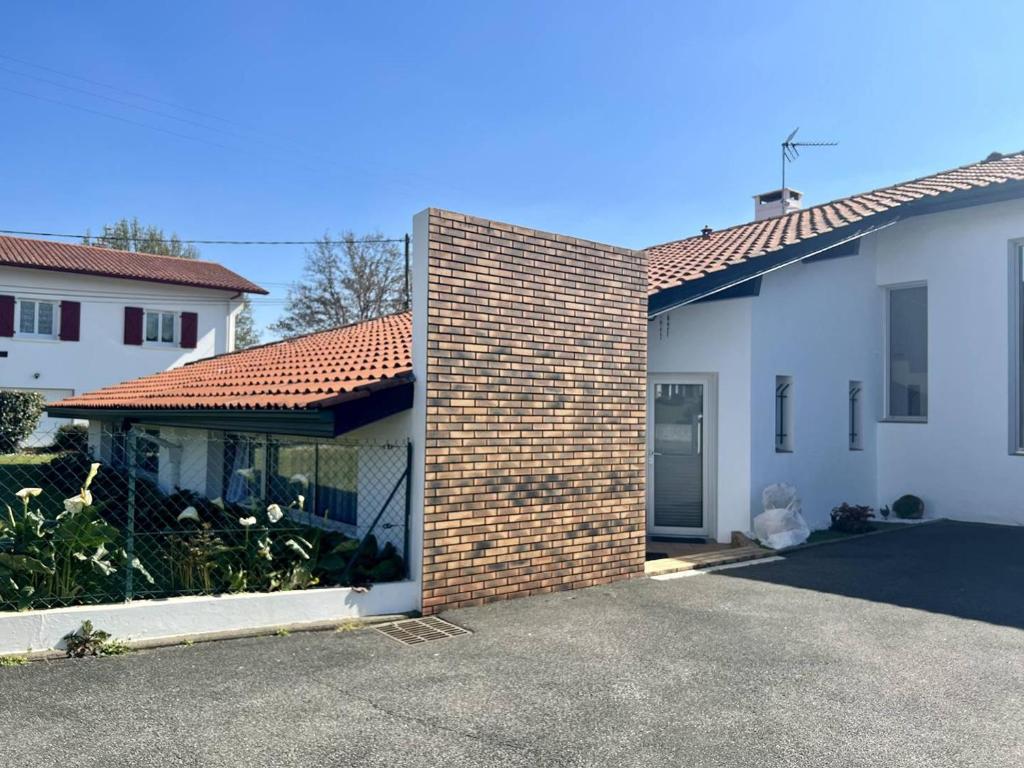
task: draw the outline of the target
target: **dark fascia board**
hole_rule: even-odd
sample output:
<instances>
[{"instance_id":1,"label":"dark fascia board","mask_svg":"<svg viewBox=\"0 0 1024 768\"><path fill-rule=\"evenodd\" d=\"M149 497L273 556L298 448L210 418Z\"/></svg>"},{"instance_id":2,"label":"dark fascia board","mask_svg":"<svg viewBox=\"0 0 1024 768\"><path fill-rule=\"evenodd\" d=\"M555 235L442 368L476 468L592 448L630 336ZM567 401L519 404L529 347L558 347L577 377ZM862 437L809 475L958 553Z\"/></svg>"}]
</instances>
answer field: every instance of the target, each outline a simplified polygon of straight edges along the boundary
<instances>
[{"instance_id":1,"label":"dark fascia board","mask_svg":"<svg viewBox=\"0 0 1024 768\"><path fill-rule=\"evenodd\" d=\"M53 407L47 409L47 414L54 417L122 422L126 421L162 426L237 432L267 433L325 438L335 437L411 407L412 403L413 384L409 383L376 392L369 396L341 403L331 408L315 409L232 410L220 409L133 409Z\"/></svg>"},{"instance_id":2,"label":"dark fascia board","mask_svg":"<svg viewBox=\"0 0 1024 768\"><path fill-rule=\"evenodd\" d=\"M828 250L839 247L846 248L851 243L866 235L912 217L1006 201L1024 197L1024 182L1008 181L1000 184L993 183L986 187L944 193L903 204L893 209L875 214L861 221L748 260L693 281L658 292L648 297L648 314L650 318L680 306L698 301L733 288L783 266L810 258L821 259Z\"/></svg>"},{"instance_id":3,"label":"dark fascia board","mask_svg":"<svg viewBox=\"0 0 1024 768\"><path fill-rule=\"evenodd\" d=\"M134 422L162 426L229 431L270 433L322 437L334 437L334 419L331 410L269 409L265 410L245 409L128 409L110 408L52 407L47 409L47 414L53 417L124 422Z\"/></svg>"}]
</instances>

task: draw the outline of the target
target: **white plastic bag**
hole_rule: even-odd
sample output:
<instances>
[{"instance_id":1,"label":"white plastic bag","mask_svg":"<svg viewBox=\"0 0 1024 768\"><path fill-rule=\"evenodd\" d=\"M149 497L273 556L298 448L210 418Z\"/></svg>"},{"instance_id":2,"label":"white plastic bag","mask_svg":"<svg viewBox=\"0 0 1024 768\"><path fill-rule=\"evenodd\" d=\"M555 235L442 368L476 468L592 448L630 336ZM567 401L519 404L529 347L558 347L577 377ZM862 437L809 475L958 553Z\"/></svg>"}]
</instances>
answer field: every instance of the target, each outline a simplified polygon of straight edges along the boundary
<instances>
[{"instance_id":1,"label":"white plastic bag","mask_svg":"<svg viewBox=\"0 0 1024 768\"><path fill-rule=\"evenodd\" d=\"M765 488L762 494L762 501L765 511L754 518L753 525L755 535L761 544L771 549L781 549L804 543L810 535L810 530L800 511L800 501L793 486L786 484L775 484Z\"/></svg>"}]
</instances>

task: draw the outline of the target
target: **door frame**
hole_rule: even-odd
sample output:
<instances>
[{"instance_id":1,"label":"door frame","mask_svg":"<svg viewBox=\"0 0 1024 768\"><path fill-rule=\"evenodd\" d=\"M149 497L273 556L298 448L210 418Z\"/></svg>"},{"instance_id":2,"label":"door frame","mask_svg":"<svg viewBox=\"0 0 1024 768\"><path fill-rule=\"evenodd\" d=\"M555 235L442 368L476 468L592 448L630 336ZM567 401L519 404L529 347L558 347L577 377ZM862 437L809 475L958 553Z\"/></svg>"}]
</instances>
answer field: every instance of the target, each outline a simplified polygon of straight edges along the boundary
<instances>
[{"instance_id":1,"label":"door frame","mask_svg":"<svg viewBox=\"0 0 1024 768\"><path fill-rule=\"evenodd\" d=\"M646 532L648 536L683 537L699 536L717 540L717 476L718 454L718 377L716 373L658 373L648 375L647 390L647 457ZM702 480L703 526L699 528L656 526L654 520L654 389L656 384L703 384L704 399L703 405L702 438L703 470Z\"/></svg>"}]
</instances>

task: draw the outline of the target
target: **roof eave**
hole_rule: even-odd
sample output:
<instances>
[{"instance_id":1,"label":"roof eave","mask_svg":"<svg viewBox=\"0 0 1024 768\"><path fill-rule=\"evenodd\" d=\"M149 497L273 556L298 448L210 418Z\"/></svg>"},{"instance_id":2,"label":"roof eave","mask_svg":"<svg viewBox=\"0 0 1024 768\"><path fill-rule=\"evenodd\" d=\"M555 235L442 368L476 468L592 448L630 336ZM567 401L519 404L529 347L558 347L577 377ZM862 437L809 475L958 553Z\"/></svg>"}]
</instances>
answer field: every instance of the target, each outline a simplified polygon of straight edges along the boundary
<instances>
[{"instance_id":1,"label":"roof eave","mask_svg":"<svg viewBox=\"0 0 1024 768\"><path fill-rule=\"evenodd\" d=\"M860 221L746 260L729 268L657 292L648 296L648 319L707 297L791 264L801 261L890 226L907 218L1016 199L1024 197L1024 181L1007 181L969 190L958 190L916 200L867 217Z\"/></svg>"}]
</instances>

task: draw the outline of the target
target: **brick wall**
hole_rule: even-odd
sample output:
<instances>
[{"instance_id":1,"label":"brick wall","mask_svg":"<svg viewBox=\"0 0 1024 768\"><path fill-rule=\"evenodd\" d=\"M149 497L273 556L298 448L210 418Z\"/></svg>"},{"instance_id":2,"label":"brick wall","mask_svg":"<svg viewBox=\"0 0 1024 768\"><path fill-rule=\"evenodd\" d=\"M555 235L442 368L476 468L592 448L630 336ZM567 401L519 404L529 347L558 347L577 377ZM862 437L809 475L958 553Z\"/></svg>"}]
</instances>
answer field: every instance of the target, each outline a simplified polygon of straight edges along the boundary
<instances>
[{"instance_id":1,"label":"brick wall","mask_svg":"<svg viewBox=\"0 0 1024 768\"><path fill-rule=\"evenodd\" d=\"M429 242L423 581L423 612L517 596L604 583L643 572L645 523L646 303L644 253L436 210L428 212Z\"/></svg>"}]
</instances>

